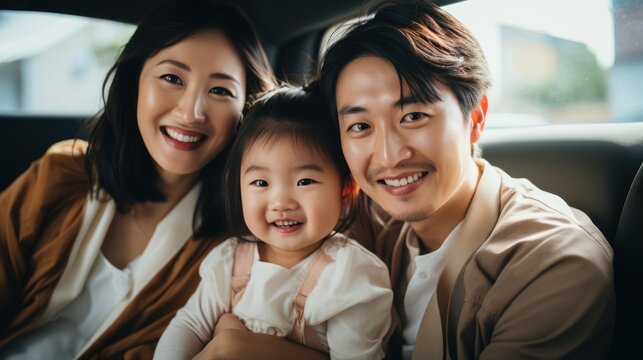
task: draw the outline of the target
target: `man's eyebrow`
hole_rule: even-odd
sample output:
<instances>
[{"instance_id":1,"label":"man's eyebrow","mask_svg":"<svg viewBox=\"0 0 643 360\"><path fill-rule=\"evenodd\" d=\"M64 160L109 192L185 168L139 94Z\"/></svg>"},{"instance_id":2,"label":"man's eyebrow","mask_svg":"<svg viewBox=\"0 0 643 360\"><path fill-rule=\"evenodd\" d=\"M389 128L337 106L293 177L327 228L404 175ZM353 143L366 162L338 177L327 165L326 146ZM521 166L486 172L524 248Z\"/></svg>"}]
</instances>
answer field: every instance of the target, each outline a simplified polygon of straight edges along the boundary
<instances>
[{"instance_id":1,"label":"man's eyebrow","mask_svg":"<svg viewBox=\"0 0 643 360\"><path fill-rule=\"evenodd\" d=\"M166 64L170 64L174 66L178 67L187 71L191 71L191 69L187 64L174 60L170 59L166 59L159 62L157 65ZM209 76L210 78L226 80L229 80L237 83L240 84L239 80L229 74L217 72L215 73L211 73Z\"/></svg>"},{"instance_id":2,"label":"man's eyebrow","mask_svg":"<svg viewBox=\"0 0 643 360\"><path fill-rule=\"evenodd\" d=\"M400 99L393 103L391 107L403 107L410 104L425 104L426 102L422 100L415 96L407 96ZM341 117L342 116L366 112L366 109L358 106L346 105L341 108L338 112L338 115Z\"/></svg>"},{"instance_id":3,"label":"man's eyebrow","mask_svg":"<svg viewBox=\"0 0 643 360\"><path fill-rule=\"evenodd\" d=\"M397 101L393 104L393 107L404 107L405 105L414 104L425 104L426 102L416 97L417 96L409 96L403 97Z\"/></svg>"},{"instance_id":4,"label":"man's eyebrow","mask_svg":"<svg viewBox=\"0 0 643 360\"><path fill-rule=\"evenodd\" d=\"M343 106L338 112L338 115L342 116L354 114L364 112L366 112L366 109L362 107L349 105L345 105L347 106Z\"/></svg>"}]
</instances>

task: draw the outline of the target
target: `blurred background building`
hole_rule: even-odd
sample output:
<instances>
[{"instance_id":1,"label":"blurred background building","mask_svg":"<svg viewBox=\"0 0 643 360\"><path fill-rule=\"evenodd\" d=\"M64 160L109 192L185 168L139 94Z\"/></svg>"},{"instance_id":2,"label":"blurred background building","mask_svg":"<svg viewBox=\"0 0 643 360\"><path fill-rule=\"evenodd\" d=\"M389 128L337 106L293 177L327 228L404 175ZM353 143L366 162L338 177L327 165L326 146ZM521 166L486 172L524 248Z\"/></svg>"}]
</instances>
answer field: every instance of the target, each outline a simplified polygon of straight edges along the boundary
<instances>
[{"instance_id":1,"label":"blurred background building","mask_svg":"<svg viewBox=\"0 0 643 360\"><path fill-rule=\"evenodd\" d=\"M610 90L609 97L613 121L643 121L643 0L612 0L614 17L615 55L614 64L610 72L609 83Z\"/></svg>"}]
</instances>

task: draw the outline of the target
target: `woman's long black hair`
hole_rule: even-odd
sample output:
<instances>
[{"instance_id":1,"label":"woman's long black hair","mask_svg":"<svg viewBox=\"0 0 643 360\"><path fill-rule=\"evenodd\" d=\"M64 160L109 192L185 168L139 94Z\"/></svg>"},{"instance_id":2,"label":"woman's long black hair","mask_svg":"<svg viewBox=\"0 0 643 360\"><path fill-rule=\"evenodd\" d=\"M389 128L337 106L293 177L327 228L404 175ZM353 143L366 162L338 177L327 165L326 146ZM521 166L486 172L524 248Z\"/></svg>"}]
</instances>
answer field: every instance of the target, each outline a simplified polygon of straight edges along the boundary
<instances>
[{"instance_id":1,"label":"woman's long black hair","mask_svg":"<svg viewBox=\"0 0 643 360\"><path fill-rule=\"evenodd\" d=\"M147 15L140 23L109 72L103 85L104 109L87 122L84 130L88 135L89 145L85 161L92 196L98 196L99 189L108 193L115 202L119 212L126 212L134 203L149 201L161 202L167 199L159 183L159 176L151 156L144 145L137 123L138 82L145 61L160 51L179 42L189 36L206 31L217 31L223 34L237 50L245 67L247 101L253 95L274 87L274 78L268 60L250 23L240 10L233 6L210 1L180 0L165 4ZM221 190L225 162L229 148L229 144L201 170L200 177L203 183L193 222L195 238L200 238L225 233L227 226Z\"/></svg>"}]
</instances>

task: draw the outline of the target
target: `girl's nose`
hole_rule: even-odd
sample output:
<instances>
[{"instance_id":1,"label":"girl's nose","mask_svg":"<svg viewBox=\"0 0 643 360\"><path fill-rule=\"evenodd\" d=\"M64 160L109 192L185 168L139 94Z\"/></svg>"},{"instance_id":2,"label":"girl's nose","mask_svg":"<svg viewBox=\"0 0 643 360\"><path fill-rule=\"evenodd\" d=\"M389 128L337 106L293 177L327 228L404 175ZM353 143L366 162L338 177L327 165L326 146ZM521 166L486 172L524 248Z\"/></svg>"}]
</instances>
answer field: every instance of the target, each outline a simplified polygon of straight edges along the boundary
<instances>
[{"instance_id":1,"label":"girl's nose","mask_svg":"<svg viewBox=\"0 0 643 360\"><path fill-rule=\"evenodd\" d=\"M297 207L297 202L285 191L276 191L273 197L270 206L270 210L275 211L282 212L295 210Z\"/></svg>"}]
</instances>

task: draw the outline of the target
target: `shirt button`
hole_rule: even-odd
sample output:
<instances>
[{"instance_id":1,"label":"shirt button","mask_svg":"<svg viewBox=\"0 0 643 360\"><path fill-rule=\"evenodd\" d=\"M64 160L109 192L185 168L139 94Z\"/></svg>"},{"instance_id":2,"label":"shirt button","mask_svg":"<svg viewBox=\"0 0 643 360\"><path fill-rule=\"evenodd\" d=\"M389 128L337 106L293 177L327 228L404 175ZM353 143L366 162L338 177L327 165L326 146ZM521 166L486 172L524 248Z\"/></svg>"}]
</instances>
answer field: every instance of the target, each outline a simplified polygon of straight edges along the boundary
<instances>
[{"instance_id":1,"label":"shirt button","mask_svg":"<svg viewBox=\"0 0 643 360\"><path fill-rule=\"evenodd\" d=\"M425 280L428 276L426 272L420 272L419 275L420 279L421 279Z\"/></svg>"}]
</instances>

